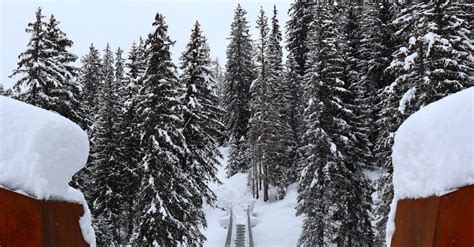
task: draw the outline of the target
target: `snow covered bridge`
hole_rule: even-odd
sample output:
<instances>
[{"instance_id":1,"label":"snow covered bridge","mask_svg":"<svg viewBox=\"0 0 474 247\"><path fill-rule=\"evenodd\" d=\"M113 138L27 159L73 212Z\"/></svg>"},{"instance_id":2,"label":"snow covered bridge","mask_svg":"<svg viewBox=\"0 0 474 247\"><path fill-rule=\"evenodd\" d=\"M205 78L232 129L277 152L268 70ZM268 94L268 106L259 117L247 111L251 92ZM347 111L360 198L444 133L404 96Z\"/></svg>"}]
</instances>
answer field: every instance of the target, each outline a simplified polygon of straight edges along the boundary
<instances>
[{"instance_id":1,"label":"snow covered bridge","mask_svg":"<svg viewBox=\"0 0 474 247\"><path fill-rule=\"evenodd\" d=\"M226 238L225 247L252 247L254 246L252 234L252 225L250 219L250 207L247 207L247 210L245 210L246 216L246 220L245 224L240 216L238 221L234 221L234 216L232 208L229 210L230 214L229 223L227 229L228 233Z\"/></svg>"}]
</instances>

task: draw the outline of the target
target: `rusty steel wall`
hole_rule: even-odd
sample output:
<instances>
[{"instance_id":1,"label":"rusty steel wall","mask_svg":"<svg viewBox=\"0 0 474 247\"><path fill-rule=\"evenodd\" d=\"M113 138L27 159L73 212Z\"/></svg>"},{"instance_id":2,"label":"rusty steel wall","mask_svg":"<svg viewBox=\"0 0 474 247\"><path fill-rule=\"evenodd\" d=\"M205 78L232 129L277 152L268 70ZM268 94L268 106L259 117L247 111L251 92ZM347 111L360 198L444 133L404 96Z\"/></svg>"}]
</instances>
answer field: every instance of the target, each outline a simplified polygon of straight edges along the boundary
<instances>
[{"instance_id":1,"label":"rusty steel wall","mask_svg":"<svg viewBox=\"0 0 474 247\"><path fill-rule=\"evenodd\" d=\"M79 223L79 219L83 214L83 210L82 205L68 202L38 200L4 189L0 189L0 246L5 247L27 246L42 247L49 247L70 246L85 247L89 246L83 239Z\"/></svg>"},{"instance_id":2,"label":"rusty steel wall","mask_svg":"<svg viewBox=\"0 0 474 247\"><path fill-rule=\"evenodd\" d=\"M397 205L395 220L396 227L392 242L392 247L426 247L430 246L437 247L470 247L474 246L474 184L439 197L433 196L428 198L400 200Z\"/></svg>"}]
</instances>

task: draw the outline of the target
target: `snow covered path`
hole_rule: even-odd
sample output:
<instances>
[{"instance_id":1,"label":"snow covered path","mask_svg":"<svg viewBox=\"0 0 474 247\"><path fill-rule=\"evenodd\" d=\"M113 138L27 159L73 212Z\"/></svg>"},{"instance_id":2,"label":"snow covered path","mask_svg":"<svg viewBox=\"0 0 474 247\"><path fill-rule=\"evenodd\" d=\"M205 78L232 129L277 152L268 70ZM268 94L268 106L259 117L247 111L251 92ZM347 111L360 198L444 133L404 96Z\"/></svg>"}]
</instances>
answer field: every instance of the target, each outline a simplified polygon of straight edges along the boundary
<instances>
[{"instance_id":1,"label":"snow covered path","mask_svg":"<svg viewBox=\"0 0 474 247\"><path fill-rule=\"evenodd\" d=\"M226 240L227 228L230 216L228 213L232 207L233 215L233 238L235 235L236 225L247 225L247 218L246 211L248 206L253 204L254 200L247 188L247 174L240 173L235 175L230 178L226 178L226 173L225 168L227 164L228 152L228 148L220 148L223 158L221 161L221 165L218 169L218 177L221 181L223 183L219 185L214 183L210 185L211 188L215 193L217 197L217 207L213 208L207 205L205 206L205 210L208 226L203 232L207 239L205 246L214 247L223 246Z\"/></svg>"},{"instance_id":2,"label":"snow covered path","mask_svg":"<svg viewBox=\"0 0 474 247\"><path fill-rule=\"evenodd\" d=\"M206 216L208 227L202 230L207 239L204 246L211 247L220 247L224 246L226 240L228 223L230 218L229 212L231 207L233 211L233 233L232 246L243 246L241 245L235 245L235 240L237 225L245 225L245 246L248 246L247 217L247 208L250 207L252 213L251 215L252 233L255 246L260 247L270 246L275 247L287 247L296 246L299 235L301 231L303 217L295 217L296 196L297 198L296 185L290 185L287 195L283 200L269 203L265 203L260 200L256 200L252 198L252 194L247 185L248 174L244 173L240 173L226 179L226 173L225 169L229 153L228 148L220 148L223 157L220 161L221 165L218 169L218 177L223 184L211 184L210 187L215 193L217 197L216 209L206 205L204 209Z\"/></svg>"}]
</instances>

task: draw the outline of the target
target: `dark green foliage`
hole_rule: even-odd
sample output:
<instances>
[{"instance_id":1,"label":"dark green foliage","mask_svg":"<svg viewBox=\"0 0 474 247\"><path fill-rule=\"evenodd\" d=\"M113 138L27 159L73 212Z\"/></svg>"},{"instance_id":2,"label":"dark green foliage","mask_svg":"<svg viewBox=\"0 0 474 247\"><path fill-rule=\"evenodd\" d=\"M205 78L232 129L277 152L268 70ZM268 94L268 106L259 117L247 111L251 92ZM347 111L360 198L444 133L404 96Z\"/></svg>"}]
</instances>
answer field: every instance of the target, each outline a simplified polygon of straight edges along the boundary
<instances>
[{"instance_id":1,"label":"dark green foliage","mask_svg":"<svg viewBox=\"0 0 474 247\"><path fill-rule=\"evenodd\" d=\"M232 153L236 153L245 152L241 146L241 139L246 140L250 115L250 110L249 106L250 94L249 90L251 83L255 80L254 66L252 58L253 50L252 43L249 32L248 22L245 17L246 12L239 4L235 11L233 24L231 24L230 41L227 51L227 59L226 70L224 108L225 112L224 116L228 139L232 144L231 149L236 148L239 150L231 150ZM249 162L244 159L240 162L231 158L229 164L233 164L229 167L228 174L233 175L239 170L245 170L249 168Z\"/></svg>"},{"instance_id":2,"label":"dark green foliage","mask_svg":"<svg viewBox=\"0 0 474 247\"><path fill-rule=\"evenodd\" d=\"M52 14L48 23L44 23L41 8L37 9L35 22L29 24L25 31L31 35L30 40L27 46L27 50L19 55L18 67L14 70L11 76L20 76L20 79L14 84L15 97L25 102L45 109L54 111L64 116L77 123L82 124L82 115L78 100L82 92L81 86L77 83L75 78L77 69L72 64L77 60L77 56L67 50L72 46L73 42L67 38L65 33L58 28L59 23Z\"/></svg>"},{"instance_id":3,"label":"dark green foliage","mask_svg":"<svg viewBox=\"0 0 474 247\"><path fill-rule=\"evenodd\" d=\"M350 122L354 119L351 102L351 94L348 83L343 81L345 65L343 49L338 46L338 37L341 31L336 28L335 22L330 15L331 7L326 5L320 5L316 10L317 17L313 25L313 30L309 39L309 44L313 49L308 60L312 66L308 69L305 91L309 100L304 113L305 132L303 136L303 145L300 150L300 164L304 169L300 177L297 214L307 214L300 237L299 244L303 246L311 246L311 244L327 245L333 243L340 245L358 246L371 245L373 237L369 218L371 189L361 170L360 162L354 159L354 150L358 139L353 134L354 129Z\"/></svg>"},{"instance_id":4,"label":"dark green foliage","mask_svg":"<svg viewBox=\"0 0 474 247\"><path fill-rule=\"evenodd\" d=\"M218 149L218 141L221 137L224 129L224 125L220 121L222 110L218 107L219 101L215 92L216 86L211 74L210 67L211 63L209 55L209 50L206 39L203 35L199 23L196 22L192 31L189 43L186 48L181 57L181 70L180 81L184 89L181 99L183 104L183 116L184 124L182 132L188 146L190 152L183 157L183 166L189 175L187 179L192 180L194 186L197 190L197 195L192 201L194 205L189 210L194 211L193 216L201 227L206 225L206 220L202 210L204 199L212 206L216 198L213 191L207 186L211 182L219 182L216 176L218 163L217 159L220 155Z\"/></svg>"}]
</instances>

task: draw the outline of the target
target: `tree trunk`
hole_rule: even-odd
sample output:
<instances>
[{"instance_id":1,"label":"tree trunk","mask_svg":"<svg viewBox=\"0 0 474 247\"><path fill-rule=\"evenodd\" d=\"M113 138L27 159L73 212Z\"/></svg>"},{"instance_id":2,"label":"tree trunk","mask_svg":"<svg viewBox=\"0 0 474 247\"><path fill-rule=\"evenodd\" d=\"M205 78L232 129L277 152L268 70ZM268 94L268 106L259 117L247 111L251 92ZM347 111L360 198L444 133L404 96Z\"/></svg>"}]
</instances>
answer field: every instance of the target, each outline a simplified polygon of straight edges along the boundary
<instances>
[{"instance_id":1,"label":"tree trunk","mask_svg":"<svg viewBox=\"0 0 474 247\"><path fill-rule=\"evenodd\" d=\"M260 160L259 159L258 170L259 168L258 174L258 176L259 190L263 189L262 188L262 165Z\"/></svg>"},{"instance_id":2,"label":"tree trunk","mask_svg":"<svg viewBox=\"0 0 474 247\"><path fill-rule=\"evenodd\" d=\"M264 199L263 197L264 202L267 202L269 199L268 188L269 190L268 181L268 165L266 164L264 164L264 177L263 181L264 185Z\"/></svg>"},{"instance_id":3,"label":"tree trunk","mask_svg":"<svg viewBox=\"0 0 474 247\"><path fill-rule=\"evenodd\" d=\"M133 234L134 223L133 225L134 213L133 209L134 207L133 198L130 198L130 205L128 221L128 229L127 240L128 242L131 238Z\"/></svg>"}]
</instances>

